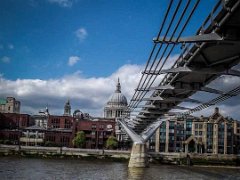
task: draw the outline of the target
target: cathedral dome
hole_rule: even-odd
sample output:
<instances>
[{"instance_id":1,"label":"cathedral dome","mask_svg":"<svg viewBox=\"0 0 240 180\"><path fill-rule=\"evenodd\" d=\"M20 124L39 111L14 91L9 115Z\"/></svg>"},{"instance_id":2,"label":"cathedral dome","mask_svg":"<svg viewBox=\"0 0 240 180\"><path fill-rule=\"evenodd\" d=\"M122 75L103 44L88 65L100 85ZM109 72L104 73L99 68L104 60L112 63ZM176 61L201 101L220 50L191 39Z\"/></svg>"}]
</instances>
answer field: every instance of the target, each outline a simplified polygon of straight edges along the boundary
<instances>
[{"instance_id":1,"label":"cathedral dome","mask_svg":"<svg viewBox=\"0 0 240 180\"><path fill-rule=\"evenodd\" d=\"M127 106L127 100L125 96L121 93L116 93L116 92L113 94L112 95L107 103L107 105L112 106Z\"/></svg>"},{"instance_id":2,"label":"cathedral dome","mask_svg":"<svg viewBox=\"0 0 240 180\"><path fill-rule=\"evenodd\" d=\"M126 107L128 105L127 100L127 99L121 92L121 86L118 78L118 81L115 92L113 93L107 103L107 106L110 107L119 107L123 106Z\"/></svg>"}]
</instances>

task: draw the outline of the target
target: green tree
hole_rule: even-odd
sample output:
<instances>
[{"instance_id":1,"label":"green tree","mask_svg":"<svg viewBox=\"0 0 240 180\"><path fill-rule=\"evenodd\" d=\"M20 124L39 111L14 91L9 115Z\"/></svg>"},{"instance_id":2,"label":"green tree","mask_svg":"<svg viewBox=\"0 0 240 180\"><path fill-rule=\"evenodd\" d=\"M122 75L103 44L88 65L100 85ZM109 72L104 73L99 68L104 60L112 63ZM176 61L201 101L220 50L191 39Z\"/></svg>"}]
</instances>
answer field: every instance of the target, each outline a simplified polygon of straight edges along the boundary
<instances>
[{"instance_id":1,"label":"green tree","mask_svg":"<svg viewBox=\"0 0 240 180\"><path fill-rule=\"evenodd\" d=\"M84 131L79 131L75 137L72 142L73 142L74 146L78 147L79 148L83 148L85 145L86 141L86 137Z\"/></svg>"},{"instance_id":2,"label":"green tree","mask_svg":"<svg viewBox=\"0 0 240 180\"><path fill-rule=\"evenodd\" d=\"M117 137L111 136L109 136L108 140L107 138L106 147L109 149L116 149L118 146L118 142L116 138Z\"/></svg>"}]
</instances>

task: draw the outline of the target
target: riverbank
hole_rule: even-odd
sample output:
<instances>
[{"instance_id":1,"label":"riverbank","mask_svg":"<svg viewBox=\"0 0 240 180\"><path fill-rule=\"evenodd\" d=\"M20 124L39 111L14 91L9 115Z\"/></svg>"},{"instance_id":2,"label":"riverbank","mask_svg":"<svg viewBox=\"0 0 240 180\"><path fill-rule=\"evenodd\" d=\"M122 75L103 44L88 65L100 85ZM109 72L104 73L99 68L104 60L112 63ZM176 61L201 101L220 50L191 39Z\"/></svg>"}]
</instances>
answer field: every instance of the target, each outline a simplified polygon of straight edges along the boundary
<instances>
[{"instance_id":1,"label":"riverbank","mask_svg":"<svg viewBox=\"0 0 240 180\"><path fill-rule=\"evenodd\" d=\"M128 162L131 153L130 151L114 150L92 149L67 148L65 147L46 147L28 146L8 145L4 145L0 144L0 156L15 156L28 157L51 158L62 158L60 159L67 158L71 159L96 160L102 160L118 162ZM174 153L161 153L149 152L149 159L150 163L155 164L163 164L186 165L198 165L205 166L203 165L220 166L240 166L240 156L234 155L219 154L215 155L211 154L196 154Z\"/></svg>"},{"instance_id":2,"label":"riverbank","mask_svg":"<svg viewBox=\"0 0 240 180\"><path fill-rule=\"evenodd\" d=\"M240 157L239 155L229 154L207 154L187 153L189 154L183 153L159 153L151 152L148 154L152 157L151 158L152 163L170 164L183 165L199 165L224 166L240 166Z\"/></svg>"}]
</instances>

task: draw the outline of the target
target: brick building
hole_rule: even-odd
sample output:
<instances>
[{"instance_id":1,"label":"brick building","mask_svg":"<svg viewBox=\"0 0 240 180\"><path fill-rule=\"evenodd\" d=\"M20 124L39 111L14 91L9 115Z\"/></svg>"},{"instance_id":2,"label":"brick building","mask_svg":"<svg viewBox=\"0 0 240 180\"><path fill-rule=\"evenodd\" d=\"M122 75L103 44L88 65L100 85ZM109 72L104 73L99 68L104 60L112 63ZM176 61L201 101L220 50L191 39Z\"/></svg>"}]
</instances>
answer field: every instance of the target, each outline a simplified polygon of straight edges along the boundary
<instances>
[{"instance_id":1,"label":"brick building","mask_svg":"<svg viewBox=\"0 0 240 180\"><path fill-rule=\"evenodd\" d=\"M22 129L27 127L31 125L33 125L34 122L31 121L30 115L26 114L10 113L0 113L0 129Z\"/></svg>"},{"instance_id":2,"label":"brick building","mask_svg":"<svg viewBox=\"0 0 240 180\"><path fill-rule=\"evenodd\" d=\"M112 135L115 135L115 119L111 119L97 118L99 119L91 120L86 120L76 121L75 131L75 135L78 131L84 131L86 136L86 148L95 149L101 149L105 147L107 139Z\"/></svg>"},{"instance_id":3,"label":"brick building","mask_svg":"<svg viewBox=\"0 0 240 180\"><path fill-rule=\"evenodd\" d=\"M72 129L53 129L49 130L49 129L45 131L45 136L44 141L46 146L52 146L69 147L73 147L72 140L74 136L73 137Z\"/></svg>"},{"instance_id":4,"label":"brick building","mask_svg":"<svg viewBox=\"0 0 240 180\"><path fill-rule=\"evenodd\" d=\"M21 130L33 124L33 123L30 118L30 115L26 114L10 113L0 113L0 140L4 142L4 141L9 143L10 144L17 144L19 143L19 139L21 135Z\"/></svg>"},{"instance_id":5,"label":"brick building","mask_svg":"<svg viewBox=\"0 0 240 180\"><path fill-rule=\"evenodd\" d=\"M0 113L0 140L3 141L8 140L12 144L18 144L30 146L54 146L69 147L73 147L72 141L78 131L84 131L86 136L86 148L103 148L105 145L107 140L110 135L115 135L115 118L99 118L95 119L91 117L87 113L83 113L79 110L74 111L73 116L71 114L71 105L68 99L64 107L64 114L59 116L60 115L51 115L48 110L48 108L36 115L31 116L26 114L12 113Z\"/></svg>"},{"instance_id":6,"label":"brick building","mask_svg":"<svg viewBox=\"0 0 240 180\"><path fill-rule=\"evenodd\" d=\"M0 130L0 143L9 144L19 144L19 140L21 136L22 132L21 130L17 129L3 129L5 130Z\"/></svg>"},{"instance_id":7,"label":"brick building","mask_svg":"<svg viewBox=\"0 0 240 180\"><path fill-rule=\"evenodd\" d=\"M71 129L73 125L73 117L71 116L61 116L53 115L49 115L48 118L48 123L47 127L49 128L56 129L62 128L60 129Z\"/></svg>"}]
</instances>

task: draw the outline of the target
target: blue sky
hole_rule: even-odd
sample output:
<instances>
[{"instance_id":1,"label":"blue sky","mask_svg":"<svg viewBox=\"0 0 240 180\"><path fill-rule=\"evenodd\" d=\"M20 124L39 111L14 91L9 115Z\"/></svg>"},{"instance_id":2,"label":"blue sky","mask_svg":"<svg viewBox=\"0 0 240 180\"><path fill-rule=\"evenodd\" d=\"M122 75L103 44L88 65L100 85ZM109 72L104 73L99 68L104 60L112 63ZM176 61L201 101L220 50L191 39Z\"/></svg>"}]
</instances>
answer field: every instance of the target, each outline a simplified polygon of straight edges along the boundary
<instances>
[{"instance_id":1,"label":"blue sky","mask_svg":"<svg viewBox=\"0 0 240 180\"><path fill-rule=\"evenodd\" d=\"M64 7L57 3L53 3L46 1L36 1L33 5L33 1L7 0L0 1L0 10L1 14L0 19L1 28L0 33L0 43L6 46L13 45L15 49L5 49L1 50L1 55L11 58L10 63L1 64L1 71L5 77L10 79L23 78L39 78L43 79L56 78L77 71L81 71L86 76L106 76L117 70L121 66L127 63L135 63L140 64L144 62L148 54L148 50L151 44L151 39L157 30L160 22L159 16L162 9L159 2L146 3L139 1L78 1L73 3L71 7ZM80 59L75 66L66 66L70 56L78 56ZM78 37L76 33L80 29L84 30L85 34L83 34Z\"/></svg>"},{"instance_id":2,"label":"blue sky","mask_svg":"<svg viewBox=\"0 0 240 180\"><path fill-rule=\"evenodd\" d=\"M149 1L143 0L0 0L0 98L4 98L7 96L13 96L22 102L21 112L35 114L40 109L48 105L53 114L63 114L64 103L69 99L72 105L72 109L80 109L85 112L89 112L98 116L102 115L104 105L111 94L114 91L118 76L122 85L122 92L130 99L136 87L150 52L153 45L152 40L157 34L169 1L167 0L153 0ZM191 20L188 28L183 35L193 35L218 0L211 0L207 1L201 0L196 12ZM174 7L178 1L174 0Z\"/></svg>"},{"instance_id":3,"label":"blue sky","mask_svg":"<svg viewBox=\"0 0 240 180\"><path fill-rule=\"evenodd\" d=\"M13 80L19 78L37 78L44 79L57 78L79 71L86 77L92 77L109 76L119 68L125 64L144 64L149 55L152 44L151 40L157 33L168 2L167 0L163 1L155 0L150 1L140 0L114 1L103 0L20 0L0 0L0 41L1 47L0 54L0 58L7 57L9 62L1 62L0 71L6 78ZM206 2L201 4L197 14L202 13L204 19L216 1L212 0L207 7ZM199 25L202 20L196 15L197 19L193 19L192 23L194 28L187 31L195 32ZM73 56L79 58L76 64L68 67L68 59Z\"/></svg>"}]
</instances>

